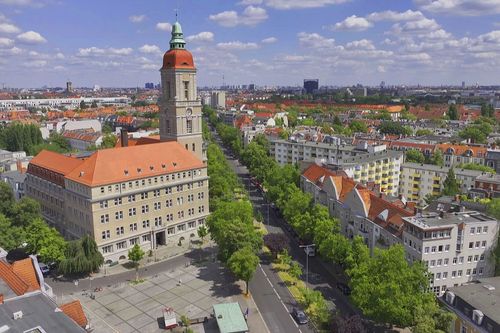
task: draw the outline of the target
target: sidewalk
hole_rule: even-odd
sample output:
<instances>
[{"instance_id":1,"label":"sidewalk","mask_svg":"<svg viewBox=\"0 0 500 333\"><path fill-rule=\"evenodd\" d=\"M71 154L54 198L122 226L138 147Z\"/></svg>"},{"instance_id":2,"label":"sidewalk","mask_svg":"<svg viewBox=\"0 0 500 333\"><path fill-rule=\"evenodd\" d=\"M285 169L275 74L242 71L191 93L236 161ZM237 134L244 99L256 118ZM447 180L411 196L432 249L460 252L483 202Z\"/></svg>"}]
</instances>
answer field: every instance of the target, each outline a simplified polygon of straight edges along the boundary
<instances>
[{"instance_id":1,"label":"sidewalk","mask_svg":"<svg viewBox=\"0 0 500 333\"><path fill-rule=\"evenodd\" d=\"M144 257L140 262L140 267L143 268L166 260L174 258L200 248L199 244L193 244L190 242L185 242L180 246L176 243L171 243L154 250L151 257L149 255L149 251L145 251ZM123 260L114 266L104 265L103 267L99 272L92 274L92 278L97 278L114 275L134 270L133 266L129 266L129 260ZM206 249L215 246L214 242L209 239L204 241L204 243L201 249Z\"/></svg>"}]
</instances>

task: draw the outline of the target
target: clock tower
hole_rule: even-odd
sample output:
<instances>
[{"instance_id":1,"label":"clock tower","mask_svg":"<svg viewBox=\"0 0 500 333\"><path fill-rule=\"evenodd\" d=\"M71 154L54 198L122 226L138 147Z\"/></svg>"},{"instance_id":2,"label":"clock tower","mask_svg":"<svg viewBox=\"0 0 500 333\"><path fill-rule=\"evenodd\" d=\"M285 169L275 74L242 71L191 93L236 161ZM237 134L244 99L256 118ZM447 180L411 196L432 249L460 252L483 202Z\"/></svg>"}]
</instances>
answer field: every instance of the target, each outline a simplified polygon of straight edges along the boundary
<instances>
[{"instance_id":1,"label":"clock tower","mask_svg":"<svg viewBox=\"0 0 500 333\"><path fill-rule=\"evenodd\" d=\"M176 141L203 161L206 161L206 154L203 146L202 129L202 107L201 102L197 95L196 70L192 54L185 49L185 43L180 23L176 22L172 27L170 45L170 49L164 54L163 61L163 65L160 71L161 75L161 95L159 104L160 108L160 137L161 141Z\"/></svg>"}]
</instances>

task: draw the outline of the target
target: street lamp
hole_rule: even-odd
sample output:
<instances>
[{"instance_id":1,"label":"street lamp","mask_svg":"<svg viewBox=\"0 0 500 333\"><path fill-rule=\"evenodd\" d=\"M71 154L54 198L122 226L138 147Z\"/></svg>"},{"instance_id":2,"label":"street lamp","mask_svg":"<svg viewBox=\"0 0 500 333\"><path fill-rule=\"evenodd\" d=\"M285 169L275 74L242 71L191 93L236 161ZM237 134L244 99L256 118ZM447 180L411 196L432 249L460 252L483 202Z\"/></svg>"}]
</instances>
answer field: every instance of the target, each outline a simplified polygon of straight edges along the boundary
<instances>
[{"instance_id":1,"label":"street lamp","mask_svg":"<svg viewBox=\"0 0 500 333\"><path fill-rule=\"evenodd\" d=\"M308 266L309 250L310 248L314 248L315 246L315 244L310 244L308 245L299 245L300 248L305 248L306 258L306 288L308 288Z\"/></svg>"}]
</instances>

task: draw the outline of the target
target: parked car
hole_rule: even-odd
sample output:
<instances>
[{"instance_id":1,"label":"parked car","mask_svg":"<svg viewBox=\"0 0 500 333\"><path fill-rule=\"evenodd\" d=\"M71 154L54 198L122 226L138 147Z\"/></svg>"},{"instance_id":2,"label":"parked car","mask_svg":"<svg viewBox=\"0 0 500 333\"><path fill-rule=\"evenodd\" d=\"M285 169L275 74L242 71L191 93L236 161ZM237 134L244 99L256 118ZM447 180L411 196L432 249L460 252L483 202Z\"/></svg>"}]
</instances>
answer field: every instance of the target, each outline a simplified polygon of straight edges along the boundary
<instances>
[{"instance_id":1,"label":"parked car","mask_svg":"<svg viewBox=\"0 0 500 333\"><path fill-rule=\"evenodd\" d=\"M349 286L348 285L344 283L338 282L336 285L339 290L345 295L347 295L347 296L351 294L351 290Z\"/></svg>"},{"instance_id":2,"label":"parked car","mask_svg":"<svg viewBox=\"0 0 500 333\"><path fill-rule=\"evenodd\" d=\"M43 263L38 263L40 269L43 275L43 276L47 276L50 272L50 268L47 264Z\"/></svg>"},{"instance_id":3,"label":"parked car","mask_svg":"<svg viewBox=\"0 0 500 333\"><path fill-rule=\"evenodd\" d=\"M304 312L303 311L296 308L293 308L291 313L294 318L297 322L297 323L301 325L306 324L308 323L308 319Z\"/></svg>"}]
</instances>

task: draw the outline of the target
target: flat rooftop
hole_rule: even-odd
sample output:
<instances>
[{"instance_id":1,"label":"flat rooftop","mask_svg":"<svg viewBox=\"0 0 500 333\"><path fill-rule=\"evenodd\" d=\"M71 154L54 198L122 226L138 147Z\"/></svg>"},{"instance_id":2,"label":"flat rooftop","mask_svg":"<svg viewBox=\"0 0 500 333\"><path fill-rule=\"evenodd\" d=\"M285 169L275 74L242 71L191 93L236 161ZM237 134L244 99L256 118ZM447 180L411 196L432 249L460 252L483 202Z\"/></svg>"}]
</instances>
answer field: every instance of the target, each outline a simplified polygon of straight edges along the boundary
<instances>
[{"instance_id":1,"label":"flat rooftop","mask_svg":"<svg viewBox=\"0 0 500 333\"><path fill-rule=\"evenodd\" d=\"M491 278L487 278L481 279L477 282L473 282L468 284L450 288L449 290L469 304L475 309L480 310L485 315L497 323L500 323L500 277L493 277Z\"/></svg>"},{"instance_id":2,"label":"flat rooftop","mask_svg":"<svg viewBox=\"0 0 500 333\"><path fill-rule=\"evenodd\" d=\"M448 167L443 167L439 166L430 164L424 164L407 162L402 165L403 168L408 168L425 171L442 172L447 173L449 169ZM454 168L454 173L457 175L474 177L478 177L484 175L486 178L489 174L482 171L475 170L471 170L459 168Z\"/></svg>"},{"instance_id":3,"label":"flat rooftop","mask_svg":"<svg viewBox=\"0 0 500 333\"><path fill-rule=\"evenodd\" d=\"M42 328L41 332L52 333L85 333L86 331L77 325L74 321L61 311L56 311L57 305L49 298L40 292L29 296L8 300L4 303L0 305L0 324L5 325L10 329L5 332L24 332L36 328ZM22 311L23 315L21 319L13 320L13 312Z\"/></svg>"},{"instance_id":4,"label":"flat rooftop","mask_svg":"<svg viewBox=\"0 0 500 333\"><path fill-rule=\"evenodd\" d=\"M459 212L439 214L435 213L420 216L406 217L402 218L406 221L409 222L418 227L423 229L457 225L461 223L467 223L465 224L492 221L497 222L494 218L488 216L482 213L474 211L469 211L467 212Z\"/></svg>"},{"instance_id":5,"label":"flat rooftop","mask_svg":"<svg viewBox=\"0 0 500 333\"><path fill-rule=\"evenodd\" d=\"M217 304L213 305L214 313L219 329L221 333L234 333L247 332L248 328L240 307L239 303L236 302L232 303L227 303Z\"/></svg>"}]
</instances>

